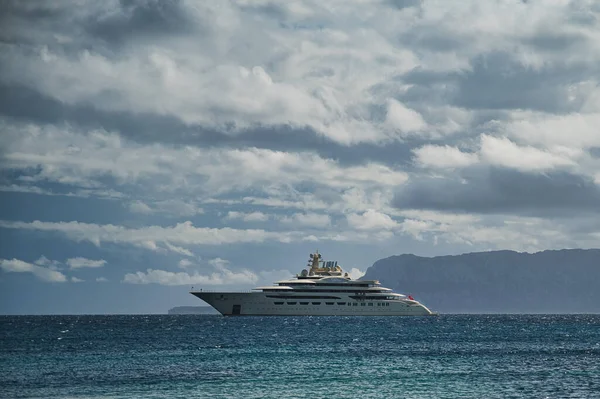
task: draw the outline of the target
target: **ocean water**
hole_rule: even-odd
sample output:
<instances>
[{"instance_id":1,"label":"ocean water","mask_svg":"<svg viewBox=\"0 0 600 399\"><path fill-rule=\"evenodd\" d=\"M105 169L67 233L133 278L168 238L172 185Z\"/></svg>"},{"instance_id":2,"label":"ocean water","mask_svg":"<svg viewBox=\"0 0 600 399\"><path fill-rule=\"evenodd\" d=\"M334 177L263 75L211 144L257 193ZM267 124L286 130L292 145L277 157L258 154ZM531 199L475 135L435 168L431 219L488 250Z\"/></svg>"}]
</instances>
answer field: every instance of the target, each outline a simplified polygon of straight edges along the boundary
<instances>
[{"instance_id":1,"label":"ocean water","mask_svg":"<svg viewBox=\"0 0 600 399\"><path fill-rule=\"evenodd\" d=\"M0 316L0 396L10 398L93 398L104 397L127 398L384 398L600 398L600 315L443 315L436 317L236 317L181 315L126 316Z\"/></svg>"}]
</instances>

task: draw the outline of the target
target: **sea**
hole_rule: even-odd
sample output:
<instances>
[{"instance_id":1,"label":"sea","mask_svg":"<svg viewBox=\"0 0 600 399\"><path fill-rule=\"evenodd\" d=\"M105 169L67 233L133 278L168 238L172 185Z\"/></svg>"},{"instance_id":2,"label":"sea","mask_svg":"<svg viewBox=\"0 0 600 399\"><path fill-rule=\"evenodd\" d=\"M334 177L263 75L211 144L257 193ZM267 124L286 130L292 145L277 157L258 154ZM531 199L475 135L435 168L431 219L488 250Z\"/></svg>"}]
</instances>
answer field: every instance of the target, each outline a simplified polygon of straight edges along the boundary
<instances>
[{"instance_id":1,"label":"sea","mask_svg":"<svg viewBox=\"0 0 600 399\"><path fill-rule=\"evenodd\" d=\"M442 315L435 317L227 317L208 315L84 315L80 316L0 316L0 398L375 398L600 398L600 315Z\"/></svg>"}]
</instances>

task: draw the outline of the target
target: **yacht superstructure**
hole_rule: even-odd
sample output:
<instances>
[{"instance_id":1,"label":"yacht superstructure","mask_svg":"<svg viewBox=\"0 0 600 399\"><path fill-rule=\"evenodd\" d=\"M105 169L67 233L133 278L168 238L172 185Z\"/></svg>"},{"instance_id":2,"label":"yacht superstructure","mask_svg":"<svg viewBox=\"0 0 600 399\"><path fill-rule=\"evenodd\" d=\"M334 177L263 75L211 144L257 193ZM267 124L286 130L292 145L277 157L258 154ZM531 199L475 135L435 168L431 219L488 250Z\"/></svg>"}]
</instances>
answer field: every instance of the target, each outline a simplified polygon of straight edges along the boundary
<instances>
[{"instance_id":1,"label":"yacht superstructure","mask_svg":"<svg viewBox=\"0 0 600 399\"><path fill-rule=\"evenodd\" d=\"M394 293L388 288L382 287L378 280L352 280L336 261L324 261L318 251L310 255L308 267L292 279L278 281L275 285L254 288L251 292L228 292L192 291L191 293L209 304L223 315L347 315L398 316L411 315L418 316L433 315L433 312L410 296Z\"/></svg>"}]
</instances>

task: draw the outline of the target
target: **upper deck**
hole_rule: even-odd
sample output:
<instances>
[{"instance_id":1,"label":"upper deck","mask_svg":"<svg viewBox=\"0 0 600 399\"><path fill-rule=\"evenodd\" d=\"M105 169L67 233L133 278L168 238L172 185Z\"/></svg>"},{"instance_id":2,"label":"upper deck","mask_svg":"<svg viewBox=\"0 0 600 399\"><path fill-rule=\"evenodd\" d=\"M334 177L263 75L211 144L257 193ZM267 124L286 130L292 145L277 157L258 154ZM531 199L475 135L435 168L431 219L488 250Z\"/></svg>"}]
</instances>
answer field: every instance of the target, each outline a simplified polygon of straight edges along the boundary
<instances>
[{"instance_id":1,"label":"upper deck","mask_svg":"<svg viewBox=\"0 0 600 399\"><path fill-rule=\"evenodd\" d=\"M292 279L276 281L276 285L268 287L257 287L256 290L266 290L270 291L277 290L302 290L306 289L315 290L328 290L337 291L341 290L364 291L374 291L378 292L391 291L390 289L381 287L379 280L354 280L346 273L344 273L340 265L335 261L323 261L321 254L317 252L310 254L309 265L310 269L304 269Z\"/></svg>"}]
</instances>

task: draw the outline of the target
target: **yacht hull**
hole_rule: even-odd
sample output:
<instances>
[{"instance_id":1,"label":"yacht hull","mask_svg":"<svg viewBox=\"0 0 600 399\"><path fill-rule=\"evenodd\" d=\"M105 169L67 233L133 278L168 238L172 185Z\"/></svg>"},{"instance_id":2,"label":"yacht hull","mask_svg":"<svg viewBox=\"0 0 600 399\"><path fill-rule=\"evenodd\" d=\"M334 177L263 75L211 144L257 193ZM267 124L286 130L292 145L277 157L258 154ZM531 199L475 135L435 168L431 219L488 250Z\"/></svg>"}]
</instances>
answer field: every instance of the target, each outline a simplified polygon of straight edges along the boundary
<instances>
[{"instance_id":1,"label":"yacht hull","mask_svg":"<svg viewBox=\"0 0 600 399\"><path fill-rule=\"evenodd\" d=\"M288 295L283 297L262 292L215 292L193 291L192 294L206 302L225 316L374 316L423 316L436 315L418 301L410 300L358 300L350 298L348 294L327 292L327 295Z\"/></svg>"}]
</instances>

